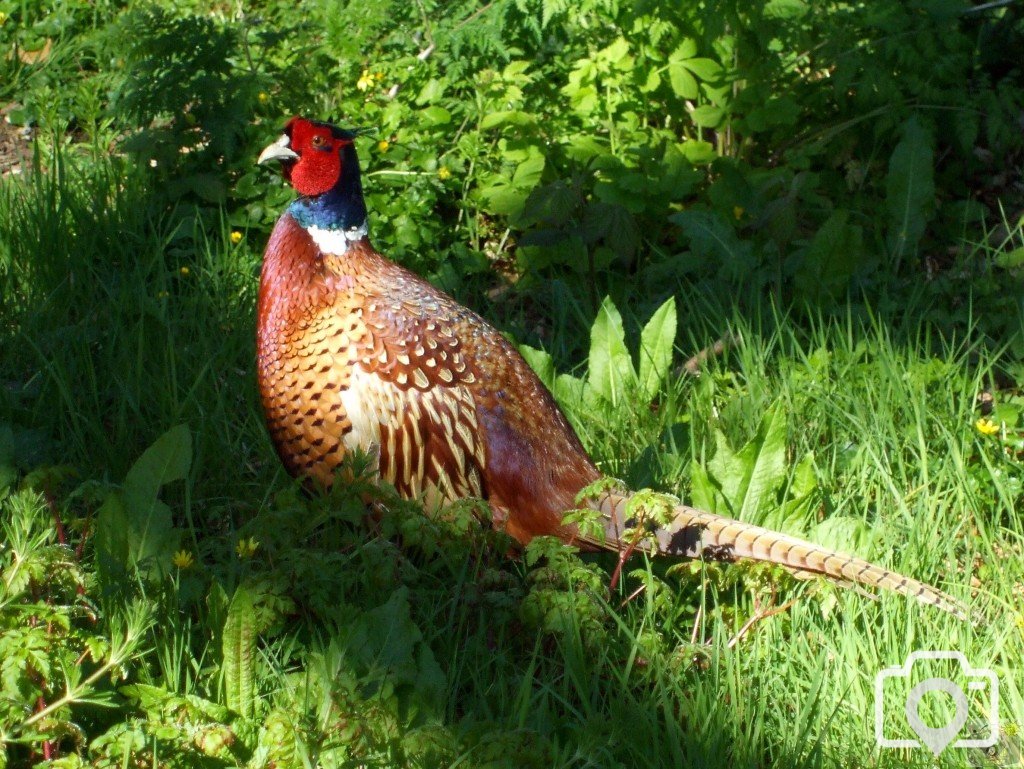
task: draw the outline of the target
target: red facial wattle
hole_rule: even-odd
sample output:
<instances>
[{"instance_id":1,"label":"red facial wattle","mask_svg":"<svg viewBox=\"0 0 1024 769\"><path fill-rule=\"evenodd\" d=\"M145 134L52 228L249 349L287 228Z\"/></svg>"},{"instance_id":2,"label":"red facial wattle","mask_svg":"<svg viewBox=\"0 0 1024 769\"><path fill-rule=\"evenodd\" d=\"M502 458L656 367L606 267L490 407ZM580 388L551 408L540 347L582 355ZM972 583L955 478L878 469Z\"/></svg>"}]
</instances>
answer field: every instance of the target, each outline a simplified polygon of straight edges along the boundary
<instances>
[{"instance_id":1,"label":"red facial wattle","mask_svg":"<svg viewBox=\"0 0 1024 769\"><path fill-rule=\"evenodd\" d=\"M292 118L285 127L285 135L289 138L288 147L299 157L282 163L283 176L301 196L316 196L328 192L336 185L341 177L342 169L341 149L349 140L336 137L329 126L317 124L301 118Z\"/></svg>"}]
</instances>

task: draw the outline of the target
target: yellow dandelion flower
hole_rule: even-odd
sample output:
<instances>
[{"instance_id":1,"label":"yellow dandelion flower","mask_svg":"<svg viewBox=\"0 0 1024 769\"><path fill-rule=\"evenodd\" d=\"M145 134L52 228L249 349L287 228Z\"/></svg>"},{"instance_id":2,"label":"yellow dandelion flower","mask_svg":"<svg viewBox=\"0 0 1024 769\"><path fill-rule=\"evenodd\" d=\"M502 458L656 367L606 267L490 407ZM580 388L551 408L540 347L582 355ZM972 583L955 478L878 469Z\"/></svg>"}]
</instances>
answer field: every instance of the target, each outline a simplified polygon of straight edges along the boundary
<instances>
[{"instance_id":1,"label":"yellow dandelion flower","mask_svg":"<svg viewBox=\"0 0 1024 769\"><path fill-rule=\"evenodd\" d=\"M230 234L230 240L232 244L237 244L241 242L243 236L241 232L237 231L232 231Z\"/></svg>"},{"instance_id":2,"label":"yellow dandelion flower","mask_svg":"<svg viewBox=\"0 0 1024 769\"><path fill-rule=\"evenodd\" d=\"M270 99L269 93L260 91L257 96L258 101L262 104L266 104Z\"/></svg>"},{"instance_id":3,"label":"yellow dandelion flower","mask_svg":"<svg viewBox=\"0 0 1024 769\"><path fill-rule=\"evenodd\" d=\"M390 145L389 141L385 140L379 141L377 146L379 151L383 153L389 150Z\"/></svg>"},{"instance_id":4,"label":"yellow dandelion flower","mask_svg":"<svg viewBox=\"0 0 1024 769\"><path fill-rule=\"evenodd\" d=\"M189 267L183 265L180 269L180 275L186 277L190 275L190 271Z\"/></svg>"},{"instance_id":5,"label":"yellow dandelion flower","mask_svg":"<svg viewBox=\"0 0 1024 769\"><path fill-rule=\"evenodd\" d=\"M191 568L194 564L194 558L191 552L184 550L178 550L172 557L172 563L177 569L184 570Z\"/></svg>"},{"instance_id":6,"label":"yellow dandelion flower","mask_svg":"<svg viewBox=\"0 0 1024 769\"><path fill-rule=\"evenodd\" d=\"M983 435L989 436L997 434L1000 430L1000 426L990 419L985 417L981 417L975 423L975 428Z\"/></svg>"},{"instance_id":7,"label":"yellow dandelion flower","mask_svg":"<svg viewBox=\"0 0 1024 769\"><path fill-rule=\"evenodd\" d=\"M437 173L439 179L443 181L449 179L452 175L450 170L446 167L442 166Z\"/></svg>"},{"instance_id":8,"label":"yellow dandelion flower","mask_svg":"<svg viewBox=\"0 0 1024 769\"><path fill-rule=\"evenodd\" d=\"M243 559L247 559L252 557L260 546L260 543L253 537L249 537L248 539L244 538L240 539L236 546L236 552L239 558Z\"/></svg>"},{"instance_id":9,"label":"yellow dandelion flower","mask_svg":"<svg viewBox=\"0 0 1024 769\"><path fill-rule=\"evenodd\" d=\"M742 217L745 212L744 208L740 206L734 206L733 211L733 215L736 220L738 220Z\"/></svg>"},{"instance_id":10,"label":"yellow dandelion flower","mask_svg":"<svg viewBox=\"0 0 1024 769\"><path fill-rule=\"evenodd\" d=\"M374 85L374 79L368 70L364 69L361 76L357 81L356 86L358 90L365 91Z\"/></svg>"},{"instance_id":11,"label":"yellow dandelion flower","mask_svg":"<svg viewBox=\"0 0 1024 769\"><path fill-rule=\"evenodd\" d=\"M382 81L384 77L384 73L380 72L376 72L373 77L378 81Z\"/></svg>"}]
</instances>

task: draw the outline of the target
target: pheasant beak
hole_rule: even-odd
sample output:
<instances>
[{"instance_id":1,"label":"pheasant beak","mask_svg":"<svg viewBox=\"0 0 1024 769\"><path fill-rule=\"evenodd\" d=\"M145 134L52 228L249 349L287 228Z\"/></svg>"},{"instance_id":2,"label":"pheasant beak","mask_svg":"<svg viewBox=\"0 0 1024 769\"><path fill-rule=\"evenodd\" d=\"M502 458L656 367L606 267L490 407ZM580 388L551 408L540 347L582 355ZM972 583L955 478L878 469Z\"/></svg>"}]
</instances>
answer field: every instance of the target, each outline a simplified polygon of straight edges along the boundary
<instances>
[{"instance_id":1,"label":"pheasant beak","mask_svg":"<svg viewBox=\"0 0 1024 769\"><path fill-rule=\"evenodd\" d=\"M289 147L290 138L287 134L283 134L279 139L265 148L258 157L257 164L261 165L274 160L284 162L298 159L299 155Z\"/></svg>"}]
</instances>

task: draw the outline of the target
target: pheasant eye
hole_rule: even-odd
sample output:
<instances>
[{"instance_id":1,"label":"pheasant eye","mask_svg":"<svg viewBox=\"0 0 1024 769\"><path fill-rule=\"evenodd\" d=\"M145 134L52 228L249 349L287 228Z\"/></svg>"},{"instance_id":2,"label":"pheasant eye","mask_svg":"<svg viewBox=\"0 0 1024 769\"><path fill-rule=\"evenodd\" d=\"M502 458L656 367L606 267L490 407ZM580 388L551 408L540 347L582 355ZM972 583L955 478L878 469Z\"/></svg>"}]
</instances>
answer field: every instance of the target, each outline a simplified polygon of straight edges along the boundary
<instances>
[{"instance_id":1,"label":"pheasant eye","mask_svg":"<svg viewBox=\"0 0 1024 769\"><path fill-rule=\"evenodd\" d=\"M322 147L327 142L324 136L317 134L312 137L311 142L314 147Z\"/></svg>"}]
</instances>

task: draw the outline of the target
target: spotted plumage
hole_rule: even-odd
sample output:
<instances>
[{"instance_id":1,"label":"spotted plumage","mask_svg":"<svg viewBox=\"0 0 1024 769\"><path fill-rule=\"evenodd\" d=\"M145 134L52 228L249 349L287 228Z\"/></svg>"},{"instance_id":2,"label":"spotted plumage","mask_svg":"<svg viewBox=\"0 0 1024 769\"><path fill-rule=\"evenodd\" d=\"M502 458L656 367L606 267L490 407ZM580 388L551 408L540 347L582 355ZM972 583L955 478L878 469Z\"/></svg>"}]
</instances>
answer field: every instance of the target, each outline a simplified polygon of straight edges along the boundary
<instances>
[{"instance_id":1,"label":"spotted plumage","mask_svg":"<svg viewBox=\"0 0 1024 769\"><path fill-rule=\"evenodd\" d=\"M378 255L364 238L350 242L343 254L324 253L308 230L287 213L279 220L268 244L261 279L258 313L258 367L260 388L269 430L288 471L330 487L346 453L358 448L376 459L379 475L407 497L419 497L432 507L467 497L486 497L510 534L524 541L537 534L560 530L560 514L573 506L579 478L594 481L599 475L551 397L509 343L484 320L416 276ZM541 419L558 429L537 435L532 420ZM529 456L540 471L532 478L522 461ZM537 488L546 494L543 505L530 503Z\"/></svg>"},{"instance_id":2,"label":"spotted plumage","mask_svg":"<svg viewBox=\"0 0 1024 769\"><path fill-rule=\"evenodd\" d=\"M523 544L538 535L553 534L587 547L622 548L629 495L606 491L589 502L603 524L603 535L580 532L561 523L565 512L575 507L578 492L601 476L552 397L515 349L480 317L417 276L386 259L370 245L353 134L324 123L294 117L279 140L265 150L259 161L277 160L299 197L280 218L267 245L261 277L258 312L258 378L268 429L288 471L327 487L336 482L345 456L358 449L373 458L376 472L405 496L434 507L470 496L488 500L496 523ZM640 545L654 554L725 559L745 557L904 593L957 613L955 601L934 588L856 558L830 551L786 535L679 505L671 523Z\"/></svg>"}]
</instances>

